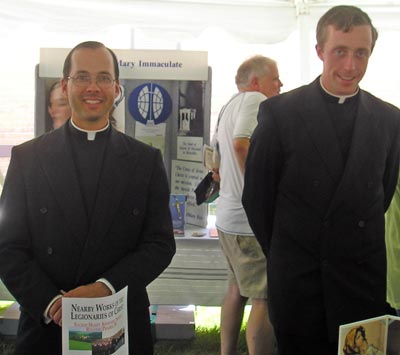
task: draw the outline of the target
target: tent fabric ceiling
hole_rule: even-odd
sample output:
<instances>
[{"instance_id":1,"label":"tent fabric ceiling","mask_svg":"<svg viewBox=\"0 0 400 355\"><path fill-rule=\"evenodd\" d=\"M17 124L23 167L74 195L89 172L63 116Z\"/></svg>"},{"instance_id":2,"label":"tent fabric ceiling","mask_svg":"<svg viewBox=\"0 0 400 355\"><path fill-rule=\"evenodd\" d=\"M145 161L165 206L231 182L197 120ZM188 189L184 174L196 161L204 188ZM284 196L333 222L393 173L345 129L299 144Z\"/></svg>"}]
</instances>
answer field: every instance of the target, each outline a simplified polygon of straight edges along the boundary
<instances>
[{"instance_id":1,"label":"tent fabric ceiling","mask_svg":"<svg viewBox=\"0 0 400 355\"><path fill-rule=\"evenodd\" d=\"M283 39L296 27L296 14L294 6L288 1L272 2L266 1L262 4L250 2L244 6L243 2L233 1L229 5L218 2L208 3L200 1L139 1L117 0L87 0L60 2L56 2L44 0L14 0L0 6L0 22L7 25L8 29L16 28L22 24L32 23L40 26L45 30L51 32L78 32L93 31L93 29L103 30L112 26L126 25L158 37L174 37L179 40L190 37L197 37L207 28L221 28L240 40L250 40L255 43L262 41L278 41Z\"/></svg>"},{"instance_id":2,"label":"tent fabric ceiling","mask_svg":"<svg viewBox=\"0 0 400 355\"><path fill-rule=\"evenodd\" d=\"M240 42L253 43L274 43L282 41L297 28L299 15L308 15L312 18L316 18L329 7L341 3L334 0L178 0L141 1L129 0L70 0L66 2L56 2L52 0L9 0L2 3L0 10L0 35L10 33L21 26L33 24L48 32L83 32L97 30L104 30L113 26L125 25L149 35L161 38L174 39L178 42L184 39L195 38L208 28L220 28ZM388 24L387 16L395 26L400 26L399 16L400 0L388 1L380 0L352 0L355 5L364 4L366 9L371 8L385 16L381 24Z\"/></svg>"}]
</instances>

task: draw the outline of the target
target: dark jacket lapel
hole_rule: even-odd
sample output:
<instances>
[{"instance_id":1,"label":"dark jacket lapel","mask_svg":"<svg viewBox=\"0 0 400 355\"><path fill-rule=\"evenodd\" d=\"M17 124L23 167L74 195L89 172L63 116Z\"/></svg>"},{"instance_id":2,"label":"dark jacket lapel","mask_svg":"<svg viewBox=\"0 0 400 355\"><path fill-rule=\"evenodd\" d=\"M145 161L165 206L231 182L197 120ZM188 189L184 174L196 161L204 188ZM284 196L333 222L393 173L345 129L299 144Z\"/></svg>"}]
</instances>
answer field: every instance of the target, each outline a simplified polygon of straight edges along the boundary
<instances>
[{"instance_id":1,"label":"dark jacket lapel","mask_svg":"<svg viewBox=\"0 0 400 355\"><path fill-rule=\"evenodd\" d=\"M326 167L333 180L338 183L339 182L343 172L344 164L338 140L337 140L334 129L318 85L319 78L309 85L311 90L306 91L306 94L304 98L304 110L300 110L302 118L308 131L310 136Z\"/></svg>"},{"instance_id":2,"label":"dark jacket lapel","mask_svg":"<svg viewBox=\"0 0 400 355\"><path fill-rule=\"evenodd\" d=\"M70 229L74 241L80 245L85 241L88 228L85 210L74 163L72 155L70 143L67 134L68 124L65 124L63 127L42 137L42 139L38 141L37 150L38 157L42 168L47 178L52 191L66 219L66 228Z\"/></svg>"},{"instance_id":3,"label":"dark jacket lapel","mask_svg":"<svg viewBox=\"0 0 400 355\"><path fill-rule=\"evenodd\" d=\"M344 198L349 201L348 195L353 193L354 194L358 187L353 184L356 182L360 185L364 175L369 173L369 170L363 166L366 162L370 161L374 153L374 143L376 140L376 131L377 120L374 122L373 110L370 106L363 91L360 91L359 103L355 120L351 144L348 157L343 174L327 214L334 212L338 207ZM357 210L356 205L353 209Z\"/></svg>"},{"instance_id":4,"label":"dark jacket lapel","mask_svg":"<svg viewBox=\"0 0 400 355\"><path fill-rule=\"evenodd\" d=\"M106 152L98 186L97 196L87 240L87 244L82 256L80 265L78 271L78 279L87 269L90 265L93 257L95 257L98 248L102 246L102 242L109 231L110 226L119 210L119 204L124 195L128 184L132 178L132 173L136 168L137 158L136 154L128 151L121 136L116 130L112 129L109 143ZM118 176L118 181L115 180Z\"/></svg>"}]
</instances>

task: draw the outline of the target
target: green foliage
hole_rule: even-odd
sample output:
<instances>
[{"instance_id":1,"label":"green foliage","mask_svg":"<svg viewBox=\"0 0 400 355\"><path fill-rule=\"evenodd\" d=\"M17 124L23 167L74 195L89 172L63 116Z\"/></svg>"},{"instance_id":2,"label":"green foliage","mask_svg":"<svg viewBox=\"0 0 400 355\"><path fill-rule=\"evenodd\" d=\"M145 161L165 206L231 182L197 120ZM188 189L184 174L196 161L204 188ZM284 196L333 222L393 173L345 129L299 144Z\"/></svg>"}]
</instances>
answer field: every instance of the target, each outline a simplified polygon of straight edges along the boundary
<instances>
[{"instance_id":1,"label":"green foliage","mask_svg":"<svg viewBox=\"0 0 400 355\"><path fill-rule=\"evenodd\" d=\"M92 350L91 343L83 341L70 340L69 343L69 349L72 350L87 350L91 351Z\"/></svg>"},{"instance_id":2,"label":"green foliage","mask_svg":"<svg viewBox=\"0 0 400 355\"><path fill-rule=\"evenodd\" d=\"M155 355L202 355L206 354L211 355L220 355L220 332L219 328L221 308L219 307L213 307L195 306L195 322L196 326L195 331L195 338L188 340L176 340L172 341L162 340L157 341L155 345ZM238 343L238 355L247 355L247 348L245 336L245 328L250 310L250 306L246 306L243 324Z\"/></svg>"},{"instance_id":3,"label":"green foliage","mask_svg":"<svg viewBox=\"0 0 400 355\"><path fill-rule=\"evenodd\" d=\"M102 338L102 332L94 332L74 331L69 331L69 339L72 340L80 341L84 342L88 342L90 343L94 341Z\"/></svg>"},{"instance_id":4,"label":"green foliage","mask_svg":"<svg viewBox=\"0 0 400 355\"><path fill-rule=\"evenodd\" d=\"M195 306L195 322L196 326L194 339L184 340L158 340L155 345L155 355L220 355L220 333L219 329L220 313L220 307L209 307ZM0 355L14 355L14 337L8 337L0 336ZM244 329L250 308L246 307L244 319L244 324L239 338L237 355L247 355L247 350ZM76 344L72 347L76 350ZM87 342L86 344L90 346Z\"/></svg>"},{"instance_id":5,"label":"green foliage","mask_svg":"<svg viewBox=\"0 0 400 355\"><path fill-rule=\"evenodd\" d=\"M15 337L7 336L0 335L0 354L3 355L14 355L14 349Z\"/></svg>"},{"instance_id":6,"label":"green foliage","mask_svg":"<svg viewBox=\"0 0 400 355\"><path fill-rule=\"evenodd\" d=\"M0 315L15 302L13 301L0 301Z\"/></svg>"},{"instance_id":7,"label":"green foliage","mask_svg":"<svg viewBox=\"0 0 400 355\"><path fill-rule=\"evenodd\" d=\"M162 341L156 341L154 355L202 355L206 354L211 355L216 355L220 354L220 333L218 327L210 328L204 328L196 327L195 338L188 340ZM244 330L242 330L240 335L237 355L247 355L247 350Z\"/></svg>"}]
</instances>

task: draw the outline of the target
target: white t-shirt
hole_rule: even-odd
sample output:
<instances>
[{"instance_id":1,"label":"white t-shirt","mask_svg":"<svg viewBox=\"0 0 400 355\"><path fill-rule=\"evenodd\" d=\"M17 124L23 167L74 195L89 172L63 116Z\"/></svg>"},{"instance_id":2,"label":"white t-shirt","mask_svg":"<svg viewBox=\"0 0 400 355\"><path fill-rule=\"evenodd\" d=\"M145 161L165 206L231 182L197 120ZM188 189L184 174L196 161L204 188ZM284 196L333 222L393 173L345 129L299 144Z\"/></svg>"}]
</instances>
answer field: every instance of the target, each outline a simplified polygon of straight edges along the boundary
<instances>
[{"instance_id":1,"label":"white t-shirt","mask_svg":"<svg viewBox=\"0 0 400 355\"><path fill-rule=\"evenodd\" d=\"M260 103L267 98L263 93L255 92L243 92L233 97L225 107L219 122L216 137L218 142L221 159L219 171L221 179L220 186L220 194L217 201L216 224L217 228L225 233L245 235L254 235L250 227L244 210L241 202L244 183L244 178L240 170L239 164L235 155L233 147L233 138L250 138L257 124L257 116Z\"/></svg>"}]
</instances>

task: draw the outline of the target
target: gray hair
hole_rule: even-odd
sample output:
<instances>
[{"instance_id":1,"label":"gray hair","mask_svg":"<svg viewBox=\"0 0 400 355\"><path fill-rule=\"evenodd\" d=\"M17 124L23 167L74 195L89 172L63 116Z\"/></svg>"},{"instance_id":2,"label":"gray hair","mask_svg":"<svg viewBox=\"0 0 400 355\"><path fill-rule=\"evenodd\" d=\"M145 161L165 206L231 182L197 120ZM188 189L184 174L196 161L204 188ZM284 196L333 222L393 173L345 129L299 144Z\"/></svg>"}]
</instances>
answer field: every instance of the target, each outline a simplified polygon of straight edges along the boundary
<instances>
[{"instance_id":1,"label":"gray hair","mask_svg":"<svg viewBox=\"0 0 400 355\"><path fill-rule=\"evenodd\" d=\"M239 89L244 88L249 85L253 77L260 77L269 73L272 67L277 65L276 61L264 56L260 55L256 55L251 57L245 61L239 66L235 79L236 84Z\"/></svg>"}]
</instances>

